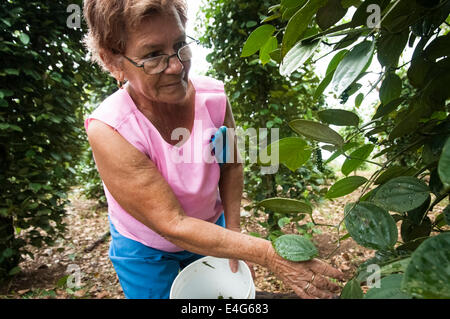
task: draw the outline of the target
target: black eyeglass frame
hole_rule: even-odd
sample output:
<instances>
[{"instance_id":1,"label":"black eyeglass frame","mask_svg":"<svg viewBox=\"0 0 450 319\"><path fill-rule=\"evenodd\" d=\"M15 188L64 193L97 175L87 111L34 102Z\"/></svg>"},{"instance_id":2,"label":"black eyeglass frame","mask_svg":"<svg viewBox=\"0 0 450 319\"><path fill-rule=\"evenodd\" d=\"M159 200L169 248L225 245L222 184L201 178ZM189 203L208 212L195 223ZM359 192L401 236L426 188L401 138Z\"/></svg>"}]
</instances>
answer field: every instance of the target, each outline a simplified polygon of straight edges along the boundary
<instances>
[{"instance_id":1,"label":"black eyeglass frame","mask_svg":"<svg viewBox=\"0 0 450 319\"><path fill-rule=\"evenodd\" d=\"M168 68L170 59L175 56L177 56L178 60L182 63L187 61L182 61L179 55L180 50L187 46L188 46L194 43L198 45L199 43L200 45L200 41L192 37L188 36L186 37L192 40L194 40L179 48L175 54L171 55L164 54L159 56L147 59L141 64L139 64L134 61L125 55L121 55L124 57L131 63L136 67L141 68L142 68L145 73L149 75L153 75L158 74L163 72ZM166 61L166 66L162 71L155 73L150 74L146 72L145 71L144 64L149 61L152 60L160 58L165 56L167 57Z\"/></svg>"}]
</instances>

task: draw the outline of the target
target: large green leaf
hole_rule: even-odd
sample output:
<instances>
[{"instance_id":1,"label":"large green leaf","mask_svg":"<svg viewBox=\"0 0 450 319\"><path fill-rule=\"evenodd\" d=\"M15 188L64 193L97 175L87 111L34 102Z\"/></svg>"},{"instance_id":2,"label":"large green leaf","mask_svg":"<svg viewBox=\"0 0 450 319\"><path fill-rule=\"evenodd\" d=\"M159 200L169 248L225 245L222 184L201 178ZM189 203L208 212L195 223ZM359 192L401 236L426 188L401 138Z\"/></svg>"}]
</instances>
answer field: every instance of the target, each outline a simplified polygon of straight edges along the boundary
<instances>
[{"instance_id":1,"label":"large green leaf","mask_svg":"<svg viewBox=\"0 0 450 319\"><path fill-rule=\"evenodd\" d=\"M267 24L259 27L252 32L249 36L247 40L244 44L242 52L241 57L247 57L252 55L262 48L271 37L274 31L275 31L275 27L271 25Z\"/></svg>"},{"instance_id":2,"label":"large green leaf","mask_svg":"<svg viewBox=\"0 0 450 319\"><path fill-rule=\"evenodd\" d=\"M364 70L371 59L373 55L374 49L374 42L368 41L363 41L355 46L347 53L343 59L339 64L334 74L332 81L332 85L333 89L336 93L336 95L340 96L358 77Z\"/></svg>"},{"instance_id":3,"label":"large green leaf","mask_svg":"<svg viewBox=\"0 0 450 319\"><path fill-rule=\"evenodd\" d=\"M334 56L331 60L328 66L326 71L326 75L322 81L321 81L314 94L314 98L317 99L321 96L330 83L333 77L335 71L337 67L344 57L348 50L342 50L335 54Z\"/></svg>"},{"instance_id":4,"label":"large green leaf","mask_svg":"<svg viewBox=\"0 0 450 319\"><path fill-rule=\"evenodd\" d=\"M401 176L408 176L412 175L415 171L415 169L410 167L404 167L393 165L386 169L374 182L374 184L378 185L383 184L392 179Z\"/></svg>"},{"instance_id":5,"label":"large green leaf","mask_svg":"<svg viewBox=\"0 0 450 319\"><path fill-rule=\"evenodd\" d=\"M359 281L353 279L349 281L348 281L341 292L340 299L363 299L364 294L363 293L362 289L361 289Z\"/></svg>"},{"instance_id":6,"label":"large green leaf","mask_svg":"<svg viewBox=\"0 0 450 319\"><path fill-rule=\"evenodd\" d=\"M359 117L355 113L348 111L340 109L328 109L319 112L318 115L321 121L330 124L338 126L358 126L359 122Z\"/></svg>"},{"instance_id":7,"label":"large green leaf","mask_svg":"<svg viewBox=\"0 0 450 319\"><path fill-rule=\"evenodd\" d=\"M446 188L450 188L450 138L447 138L447 140L442 151L441 157L440 157L438 165L438 170L439 176L442 182Z\"/></svg>"},{"instance_id":8,"label":"large green leaf","mask_svg":"<svg viewBox=\"0 0 450 319\"><path fill-rule=\"evenodd\" d=\"M312 18L319 8L323 6L328 0L309 0L306 4L299 9L290 19L286 27L282 42L281 54L283 58L300 38L310 23Z\"/></svg>"},{"instance_id":9,"label":"large green leaf","mask_svg":"<svg viewBox=\"0 0 450 319\"><path fill-rule=\"evenodd\" d=\"M384 184L380 186L373 198L373 202L391 211L402 212L406 212L415 209L424 203L427 199L430 193L429 187L422 181L417 178L410 176L402 176L390 180Z\"/></svg>"},{"instance_id":10,"label":"large green leaf","mask_svg":"<svg viewBox=\"0 0 450 319\"><path fill-rule=\"evenodd\" d=\"M307 44L303 44L299 42L286 54L280 67L280 74L284 76L288 76L302 66L315 51L321 42L320 39Z\"/></svg>"},{"instance_id":11,"label":"large green leaf","mask_svg":"<svg viewBox=\"0 0 450 319\"><path fill-rule=\"evenodd\" d=\"M428 45L427 46L424 53L428 60L430 61L434 61L439 58L444 56L448 56L449 54L450 42L450 34L445 34L447 35L437 37Z\"/></svg>"},{"instance_id":12,"label":"large green leaf","mask_svg":"<svg viewBox=\"0 0 450 319\"><path fill-rule=\"evenodd\" d=\"M317 122L299 119L290 122L289 125L295 132L306 137L317 141L331 144L341 146L344 142L343 138L335 131L323 124Z\"/></svg>"},{"instance_id":13,"label":"large green leaf","mask_svg":"<svg viewBox=\"0 0 450 319\"><path fill-rule=\"evenodd\" d=\"M299 235L287 234L279 237L273 242L274 250L283 258L292 261L297 262L310 260L318 255L318 251L312 242L305 238Z\"/></svg>"},{"instance_id":14,"label":"large green leaf","mask_svg":"<svg viewBox=\"0 0 450 319\"><path fill-rule=\"evenodd\" d=\"M278 48L278 43L276 37L272 36L271 36L267 42L261 47L260 52L260 59L262 64L264 65L270 62L271 58L270 53L271 53Z\"/></svg>"},{"instance_id":15,"label":"large green leaf","mask_svg":"<svg viewBox=\"0 0 450 319\"><path fill-rule=\"evenodd\" d=\"M404 255L398 256L397 253L394 255L380 251L382 252L376 252L374 257L367 260L358 267L358 272L355 278L360 282L367 282L367 279L370 277L374 278L374 275L378 274L382 277L392 274L397 273L404 273L410 261L409 255ZM379 269L375 269L369 266L372 265L376 265L380 267Z\"/></svg>"},{"instance_id":16,"label":"large green leaf","mask_svg":"<svg viewBox=\"0 0 450 319\"><path fill-rule=\"evenodd\" d=\"M344 17L347 11L348 10L344 9L341 3L341 0L328 0L328 3L317 11L316 19L317 23L322 30L325 30L329 28L334 25Z\"/></svg>"},{"instance_id":17,"label":"large green leaf","mask_svg":"<svg viewBox=\"0 0 450 319\"><path fill-rule=\"evenodd\" d=\"M427 106L423 105L420 100L415 100L417 101L413 101L405 116L401 120L392 130L389 135L389 140L392 141L397 138L402 137L414 131L417 127L421 118L431 110Z\"/></svg>"},{"instance_id":18,"label":"large green leaf","mask_svg":"<svg viewBox=\"0 0 450 319\"><path fill-rule=\"evenodd\" d=\"M375 286L369 289L365 295L363 299L411 299L412 297L401 290L401 285L403 278L403 274L393 274L388 276L381 279L379 283L379 287Z\"/></svg>"},{"instance_id":19,"label":"large green leaf","mask_svg":"<svg viewBox=\"0 0 450 319\"><path fill-rule=\"evenodd\" d=\"M345 216L344 220L346 228L355 241L362 246L379 250L387 250L392 249L396 242L398 237L398 231L394 220L390 214L384 209L368 202L361 202L356 204L354 203L347 204L345 208Z\"/></svg>"},{"instance_id":20,"label":"large green leaf","mask_svg":"<svg viewBox=\"0 0 450 319\"><path fill-rule=\"evenodd\" d=\"M324 79L320 82L318 87L317 87L315 92L314 95L314 99L318 99L322 95L324 91L329 85L331 81L334 74L334 71L326 75Z\"/></svg>"},{"instance_id":21,"label":"large green leaf","mask_svg":"<svg viewBox=\"0 0 450 319\"><path fill-rule=\"evenodd\" d=\"M279 156L279 162L283 164L287 167L293 172L303 165L308 161L311 156L312 151L308 147L307 143L303 139L296 137L288 137L275 142L269 145L267 149L262 151L263 154L272 154L272 152L278 152ZM274 163L260 163L263 165L274 165Z\"/></svg>"},{"instance_id":22,"label":"large green leaf","mask_svg":"<svg viewBox=\"0 0 450 319\"><path fill-rule=\"evenodd\" d=\"M312 207L308 204L304 202L298 200L286 198L271 198L260 201L257 205L271 210L275 212L284 214L295 213L301 213L312 214Z\"/></svg>"},{"instance_id":23,"label":"large green leaf","mask_svg":"<svg viewBox=\"0 0 450 319\"><path fill-rule=\"evenodd\" d=\"M339 197L344 196L351 193L355 190L362 185L368 181L365 177L357 176L351 176L342 179L338 181L330 187L330 188L326 194L325 197L330 198L335 198Z\"/></svg>"},{"instance_id":24,"label":"large green leaf","mask_svg":"<svg viewBox=\"0 0 450 319\"><path fill-rule=\"evenodd\" d=\"M334 75L334 72L342 60L349 51L347 50L341 50L333 56L333 57L330 61L327 68L326 73L327 74L333 73Z\"/></svg>"},{"instance_id":25,"label":"large green leaf","mask_svg":"<svg viewBox=\"0 0 450 319\"><path fill-rule=\"evenodd\" d=\"M385 105L398 98L399 98L402 90L402 81L399 76L394 73L389 73L386 77L382 83L379 94L382 104Z\"/></svg>"},{"instance_id":26,"label":"large green leaf","mask_svg":"<svg viewBox=\"0 0 450 319\"><path fill-rule=\"evenodd\" d=\"M382 36L378 39L377 44L377 56L378 60L382 66L389 67L389 66L396 67L398 63L400 55L401 55L407 43L409 35L409 29L399 33L383 33L382 31Z\"/></svg>"},{"instance_id":27,"label":"large green leaf","mask_svg":"<svg viewBox=\"0 0 450 319\"><path fill-rule=\"evenodd\" d=\"M294 8L305 4L307 0L281 0L281 5L287 8Z\"/></svg>"},{"instance_id":28,"label":"large green leaf","mask_svg":"<svg viewBox=\"0 0 450 319\"><path fill-rule=\"evenodd\" d=\"M412 222L408 219L404 219L402 222L401 229L400 234L401 232L401 237L405 243L413 241L420 238L427 237L431 234L432 226L431 220L426 216L420 224L416 224Z\"/></svg>"},{"instance_id":29,"label":"large green leaf","mask_svg":"<svg viewBox=\"0 0 450 319\"><path fill-rule=\"evenodd\" d=\"M446 232L430 238L424 241L413 253L409 264L403 277L402 288L415 297L422 298L450 298L450 233Z\"/></svg>"},{"instance_id":30,"label":"large green leaf","mask_svg":"<svg viewBox=\"0 0 450 319\"><path fill-rule=\"evenodd\" d=\"M412 210L407 212L407 219L412 223L418 225L423 221L424 216L428 211L431 201L431 196L429 195L422 205Z\"/></svg>"},{"instance_id":31,"label":"large green leaf","mask_svg":"<svg viewBox=\"0 0 450 319\"><path fill-rule=\"evenodd\" d=\"M374 144L367 144L352 152L349 156L344 162L341 169L342 173L347 176L350 173L355 170L364 163L365 160L369 157L372 152L374 148Z\"/></svg>"}]
</instances>

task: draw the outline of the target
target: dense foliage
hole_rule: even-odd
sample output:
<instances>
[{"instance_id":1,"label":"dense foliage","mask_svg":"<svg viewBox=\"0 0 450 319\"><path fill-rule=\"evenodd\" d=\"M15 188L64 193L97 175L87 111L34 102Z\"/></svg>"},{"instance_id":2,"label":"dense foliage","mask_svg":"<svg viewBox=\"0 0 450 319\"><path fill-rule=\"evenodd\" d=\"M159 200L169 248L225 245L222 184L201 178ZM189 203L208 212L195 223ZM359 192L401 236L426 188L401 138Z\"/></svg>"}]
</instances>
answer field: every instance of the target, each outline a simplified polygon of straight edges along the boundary
<instances>
[{"instance_id":1,"label":"dense foliage","mask_svg":"<svg viewBox=\"0 0 450 319\"><path fill-rule=\"evenodd\" d=\"M272 139L270 128L279 128L279 138L284 137L283 143L304 148L304 152L315 155L321 151L314 145L308 145L299 139L291 137L292 132L285 121L300 114L305 118L312 119L317 118L317 112L322 108L323 100L318 103L313 99L314 89L319 82L310 65L305 65L287 78L281 76L275 67L276 63L267 56L261 56L262 63L259 63L259 57L250 57L244 60L240 56L241 48L249 33L261 19L270 6L270 1L248 1L214 0L205 2L198 23L197 30L201 35L200 39L203 45L214 50L206 57L211 66L209 75L224 81L226 92L232 106L237 126L244 132L248 132L252 129L267 128L269 132L267 136L260 134L257 139L248 140L245 150L245 191L250 200L259 201L267 197L280 196L291 198L300 198L308 202L318 202L323 196L320 191L328 178L332 177L331 170L321 167L321 162L304 165L309 156L291 159L292 165L280 166L276 174L262 174L260 166L250 157L251 149L256 145L260 145L266 140L269 145ZM298 216L290 218L268 210L269 216L268 222L264 224L273 239L282 234L279 227L289 221L299 222L304 216ZM299 226L299 231L304 232L310 231L311 227ZM245 207L250 210L253 206Z\"/></svg>"},{"instance_id":2,"label":"dense foliage","mask_svg":"<svg viewBox=\"0 0 450 319\"><path fill-rule=\"evenodd\" d=\"M18 264L22 254L29 253L24 246L29 245L40 247L43 243L51 244L65 227L62 221L68 201L67 193L71 185L76 183L74 167L79 160L86 141L83 125L84 104L88 102L85 89L104 84L104 75L86 59L81 40L83 35L81 28L70 28L67 23L73 11L67 12L68 4L77 4L81 7L81 0L75 1L49 0L44 2L9 0L1 2L0 9L1 41L0 84L0 281L19 272Z\"/></svg>"},{"instance_id":3,"label":"dense foliage","mask_svg":"<svg viewBox=\"0 0 450 319\"><path fill-rule=\"evenodd\" d=\"M450 124L449 112L450 48L449 21L450 1L396 0L283 0L269 8L258 26L252 30L239 52L244 61L259 51L261 63L268 56L279 63L278 70L281 75L289 76L317 55L336 52L328 66L325 77L316 89L315 99L333 92L335 98L346 101L353 94L357 95L353 101L356 107L363 105L367 95L360 88L371 86L371 90L379 89L379 103L373 108L372 119L363 124L357 113L342 109L327 109L319 112L319 121L312 121L300 114L285 119L291 129L311 143L321 142L321 147L347 157L341 168L344 177L331 186L325 196L331 200L359 190L360 196L356 202L347 204L343 210L341 224L333 226L342 240L351 236L359 245L376 250L375 257L361 265L357 274L344 288L341 298L450 298L450 235L449 231L450 207L447 200L450 192ZM290 216L313 211L309 204L298 199L268 198L257 204ZM286 235L276 239L274 245L282 256L296 255L310 248ZM378 167L369 179L354 173L365 162L373 163ZM304 148L279 143L280 160L283 154L296 152L309 158ZM378 80L370 85L367 80L369 69L376 58L381 67ZM350 135L342 136L329 125L346 126ZM360 287L363 282L372 288L364 295ZM446 202L448 207L437 210L437 204ZM372 280L374 275L379 277L374 286ZM411 58L406 57L409 50L413 52ZM375 145L382 150L375 154ZM400 223L400 235L396 223ZM348 12L351 18L344 18ZM344 228L348 233L342 234Z\"/></svg>"}]
</instances>

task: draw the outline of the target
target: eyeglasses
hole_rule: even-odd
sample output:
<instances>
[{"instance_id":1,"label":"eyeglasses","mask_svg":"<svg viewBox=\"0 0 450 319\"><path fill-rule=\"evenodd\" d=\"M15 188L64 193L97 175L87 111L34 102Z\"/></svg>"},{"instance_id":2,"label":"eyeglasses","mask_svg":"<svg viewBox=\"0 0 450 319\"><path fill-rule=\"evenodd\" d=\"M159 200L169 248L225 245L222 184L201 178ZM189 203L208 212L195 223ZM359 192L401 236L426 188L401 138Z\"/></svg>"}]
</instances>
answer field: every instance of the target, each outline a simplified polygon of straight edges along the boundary
<instances>
[{"instance_id":1,"label":"eyeglasses","mask_svg":"<svg viewBox=\"0 0 450 319\"><path fill-rule=\"evenodd\" d=\"M127 56L123 55L127 60L135 66L143 69L146 74L151 75L157 74L162 72L166 70L169 65L169 59L176 56L180 62L185 62L191 60L192 56L192 44L199 44L200 41L188 36L187 37L194 41L188 43L179 49L176 54L170 55L165 54L145 60L142 64L138 64Z\"/></svg>"}]
</instances>

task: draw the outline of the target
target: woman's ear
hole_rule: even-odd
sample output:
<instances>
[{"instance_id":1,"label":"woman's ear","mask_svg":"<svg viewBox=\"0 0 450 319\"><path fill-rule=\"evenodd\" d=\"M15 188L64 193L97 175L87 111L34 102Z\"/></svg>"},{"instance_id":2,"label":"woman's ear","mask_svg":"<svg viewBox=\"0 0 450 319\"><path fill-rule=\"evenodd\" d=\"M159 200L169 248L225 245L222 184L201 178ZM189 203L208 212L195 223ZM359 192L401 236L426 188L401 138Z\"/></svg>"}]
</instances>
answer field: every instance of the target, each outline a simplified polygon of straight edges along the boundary
<instances>
[{"instance_id":1,"label":"woman's ear","mask_svg":"<svg viewBox=\"0 0 450 319\"><path fill-rule=\"evenodd\" d=\"M102 51L98 53L103 63L108 70L111 74L118 82L122 82L122 84L125 80L124 72L122 66L122 56L118 54L115 54L111 52Z\"/></svg>"}]
</instances>

